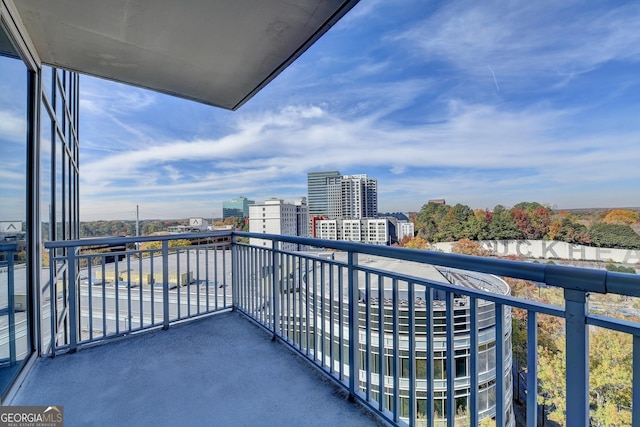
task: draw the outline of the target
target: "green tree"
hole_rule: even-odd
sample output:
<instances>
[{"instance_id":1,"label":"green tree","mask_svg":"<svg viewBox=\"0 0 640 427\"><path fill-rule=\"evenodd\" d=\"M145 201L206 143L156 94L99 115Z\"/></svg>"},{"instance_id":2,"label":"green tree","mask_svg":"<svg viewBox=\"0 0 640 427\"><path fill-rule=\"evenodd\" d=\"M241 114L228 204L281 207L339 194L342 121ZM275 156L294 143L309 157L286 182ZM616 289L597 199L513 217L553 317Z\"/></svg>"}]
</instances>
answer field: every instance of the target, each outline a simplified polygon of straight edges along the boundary
<instances>
[{"instance_id":1,"label":"green tree","mask_svg":"<svg viewBox=\"0 0 640 427\"><path fill-rule=\"evenodd\" d=\"M632 395L632 338L629 334L601 329L590 332L590 401L591 407L590 416L592 425L603 427L619 427L631 425L631 415L630 411ZM540 393L539 402L549 405L553 408L549 415L549 420L564 424L566 409L566 389L565 385L566 365L565 340L561 337L555 350L539 346L539 365L538 376L540 384Z\"/></svg>"},{"instance_id":2,"label":"green tree","mask_svg":"<svg viewBox=\"0 0 640 427\"><path fill-rule=\"evenodd\" d=\"M423 206L421 210L417 215L415 221L415 227L416 235L431 242L435 242L434 237L438 231L438 227L443 218L448 212L450 208L448 205L433 203L428 203Z\"/></svg>"},{"instance_id":3,"label":"green tree","mask_svg":"<svg viewBox=\"0 0 640 427\"><path fill-rule=\"evenodd\" d=\"M561 241L569 243L584 244L589 244L591 240L588 230L585 226L575 221L572 215L561 215L556 218L553 221L549 226L547 234L547 239L552 240Z\"/></svg>"},{"instance_id":4,"label":"green tree","mask_svg":"<svg viewBox=\"0 0 640 427\"><path fill-rule=\"evenodd\" d=\"M592 225L589 231L593 245L599 247L630 249L640 249L640 236L629 225L608 223L601 222Z\"/></svg>"},{"instance_id":5,"label":"green tree","mask_svg":"<svg viewBox=\"0 0 640 427\"><path fill-rule=\"evenodd\" d=\"M494 209L490 224L489 225L489 238L497 240L510 240L522 238L522 234L516 225L509 211L499 204Z\"/></svg>"}]
</instances>

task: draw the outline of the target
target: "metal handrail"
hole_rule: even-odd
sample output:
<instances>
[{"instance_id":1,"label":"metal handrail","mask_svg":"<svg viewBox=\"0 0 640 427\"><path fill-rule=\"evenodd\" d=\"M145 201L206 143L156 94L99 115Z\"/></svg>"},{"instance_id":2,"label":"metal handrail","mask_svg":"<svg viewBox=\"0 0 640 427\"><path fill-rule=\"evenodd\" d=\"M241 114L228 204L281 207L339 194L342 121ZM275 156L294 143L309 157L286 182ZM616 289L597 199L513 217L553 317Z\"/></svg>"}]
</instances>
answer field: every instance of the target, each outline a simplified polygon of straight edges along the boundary
<instances>
[{"instance_id":1,"label":"metal handrail","mask_svg":"<svg viewBox=\"0 0 640 427\"><path fill-rule=\"evenodd\" d=\"M180 258L180 251L199 247L168 249L168 242L177 239L210 239L229 238L229 242L210 245L230 247L231 304L222 306L243 312L319 367L348 390L352 398L360 400L394 424L403 424L397 395L389 408L381 400L372 401L371 379L374 374L379 388L383 372L373 374L371 367L375 360L380 370L384 357L360 359L359 344L365 343L367 355L372 347L387 345L382 333L377 334L376 343L369 327L363 334L359 329L360 306L364 307L366 326L371 316L378 316L378 326L384 320L381 308L374 315L360 298L358 280L365 280L365 294L382 301L382 280L388 280L393 290L392 325L393 365L388 375L395 390L408 382L414 393L417 381L415 354L409 356L408 377L400 381L399 355L401 327L408 331L408 349L416 348L416 311L421 310L413 300L417 289L427 297L426 307L434 307L434 289L446 293L446 331L453 331L453 310L467 310L470 318L469 340L472 348L477 348L479 327L476 318L479 300L494 303L496 347L495 389L499 390L495 410L497 424L506 424L504 399L511 399L511 392L502 394L507 384L502 373L511 366L510 356L505 356L503 336L510 333L511 324L503 324L510 307L521 308L527 312L529 406L537 406L537 315L542 314L565 318L566 325L567 389L567 426L583 426L589 423L589 326L597 326L633 335L634 352L633 357L634 387L632 412L634 426L640 426L640 385L640 327L638 323L590 313L588 307L588 293L611 293L627 296L640 296L640 276L599 270L480 257L339 241L232 231L136 237L98 238L44 243L51 252L52 284L57 276L53 270L59 261L68 265L67 299L62 311L69 320L69 330L52 331L52 352L61 349L75 350L79 346L95 340L92 334L88 340L78 336L79 301L77 267L78 259L106 257L110 254L79 254L78 247L127 245L152 241L162 241L161 249L146 250L151 254L160 254L158 263L162 262L162 320L132 329L130 311L128 324L121 330L118 322L115 334L102 334L100 340L153 327L169 327L172 322L208 314L215 310L199 311L193 316L191 293L186 294L187 316L181 315L181 292L175 292L177 314L170 314L170 301L168 259L173 256ZM499 276L505 276L547 284L564 289L565 306L561 307L392 271L381 270L357 261L362 254ZM317 258L304 253L284 251L282 243L345 252L348 260L339 261ZM427 387L427 426L434 424L433 359L425 367L431 385ZM477 352L470 353L471 388L478 391ZM478 422L478 398L472 391L469 401L471 424ZM271 246L258 247L238 242L238 238L254 238L273 241ZM415 395L410 395L408 424L414 426L417 412ZM409 297L401 308L398 302L398 286L400 282L407 284ZM452 398L447 403L449 425L454 423L456 408ZM426 310L426 331L432 331L435 325L432 310ZM452 392L456 382L449 368L445 381L448 392ZM527 424L534 426L537 421L537 410L527 411ZM448 332L444 348L452 349L459 342ZM363 392L359 381L361 362L365 367L366 386ZM429 353L436 350L433 334L428 334L426 348ZM456 307L453 294L467 297L470 302ZM130 310L133 292L129 289L121 294ZM143 250L118 251L125 256L142 256ZM118 302L120 298L117 283L114 291L116 302L115 317L119 316ZM53 339L61 333L70 335L57 346ZM450 350L446 355L448 367L454 365L454 354ZM408 314L406 325L398 320L401 311ZM67 248L65 256L54 255L60 248ZM342 347L345 342L350 343L348 352L343 355ZM378 277L377 292L370 279ZM55 298L51 298L51 311L56 310ZM103 285L101 297L103 301L108 296ZM152 291L151 318L155 318ZM142 312L142 284L139 289ZM340 344L336 355L335 339ZM199 308L201 294L196 293ZM207 306L211 295L207 289ZM291 283L297 281L298 291ZM217 289L214 298L218 302Z\"/></svg>"}]
</instances>

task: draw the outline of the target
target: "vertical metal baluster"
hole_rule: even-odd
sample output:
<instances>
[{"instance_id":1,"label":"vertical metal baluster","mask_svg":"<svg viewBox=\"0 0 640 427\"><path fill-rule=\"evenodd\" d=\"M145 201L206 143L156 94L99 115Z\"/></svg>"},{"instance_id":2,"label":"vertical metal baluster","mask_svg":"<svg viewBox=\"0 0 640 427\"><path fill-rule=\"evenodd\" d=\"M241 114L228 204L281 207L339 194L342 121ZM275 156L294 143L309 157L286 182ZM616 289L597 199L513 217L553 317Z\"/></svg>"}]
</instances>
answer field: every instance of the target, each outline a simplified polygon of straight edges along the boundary
<instances>
[{"instance_id":1,"label":"vertical metal baluster","mask_svg":"<svg viewBox=\"0 0 640 427\"><path fill-rule=\"evenodd\" d=\"M298 344L298 348L302 351L303 343L303 336L302 332L304 319L303 318L303 302L302 298L303 282L304 275L303 270L303 265L306 265L306 257L300 257L298 260L298 282L297 286L298 306Z\"/></svg>"},{"instance_id":2,"label":"vertical metal baluster","mask_svg":"<svg viewBox=\"0 0 640 427\"><path fill-rule=\"evenodd\" d=\"M57 309L57 279L56 275L57 259L55 256L55 249L49 249L49 255L50 263L49 272L50 316L51 333L50 334L50 352L52 357L55 356L57 347L56 345L58 332Z\"/></svg>"},{"instance_id":3,"label":"vertical metal baluster","mask_svg":"<svg viewBox=\"0 0 640 427\"><path fill-rule=\"evenodd\" d=\"M345 349L344 324L344 318L345 300L344 295L343 266L336 266L337 271L339 300L338 305L339 343L340 341L339 350L339 377L341 381L345 381L345 371L344 367L345 355L344 357Z\"/></svg>"},{"instance_id":4,"label":"vertical metal baluster","mask_svg":"<svg viewBox=\"0 0 640 427\"><path fill-rule=\"evenodd\" d=\"M93 302L92 287L93 289L92 282L92 258L90 254L87 258L87 278L88 283L87 287L88 289L88 293L89 301L88 299L89 317L89 339L93 341Z\"/></svg>"},{"instance_id":5,"label":"vertical metal baluster","mask_svg":"<svg viewBox=\"0 0 640 427\"><path fill-rule=\"evenodd\" d=\"M359 308L358 305L358 273L356 269L358 262L358 254L350 251L348 253L348 278L349 300L349 392L350 400L355 400L356 392L358 385L359 359L359 338L358 315Z\"/></svg>"},{"instance_id":6,"label":"vertical metal baluster","mask_svg":"<svg viewBox=\"0 0 640 427\"><path fill-rule=\"evenodd\" d=\"M318 261L314 259L313 262L313 272L312 293L313 297L312 300L313 322L313 356L314 354L313 360L316 361L318 356L318 347L317 343L318 337L318 311L317 302L318 298L317 283L317 275Z\"/></svg>"},{"instance_id":7,"label":"vertical metal baluster","mask_svg":"<svg viewBox=\"0 0 640 427\"><path fill-rule=\"evenodd\" d=\"M370 359L371 349L371 332L370 315L371 317L370 308L370 286L371 276L369 272L365 272L365 293L364 297L365 319L365 376L366 381L365 388L365 396L367 401L371 401L371 363ZM358 330L360 326L360 320L358 317Z\"/></svg>"},{"instance_id":8,"label":"vertical metal baluster","mask_svg":"<svg viewBox=\"0 0 640 427\"><path fill-rule=\"evenodd\" d=\"M201 250L198 246L195 250L196 268L196 278L195 276L194 281L196 288L196 294L197 314L202 314L201 307L201 298L200 285L201 281L200 268L200 252ZM205 244L203 250L205 254L205 258L208 252L209 246ZM191 280L191 277L188 278Z\"/></svg>"},{"instance_id":9,"label":"vertical metal baluster","mask_svg":"<svg viewBox=\"0 0 640 427\"><path fill-rule=\"evenodd\" d=\"M527 313L527 388L526 417L528 426L537 427L537 411L538 382L537 349L538 341L537 312L529 310Z\"/></svg>"},{"instance_id":10,"label":"vertical metal baluster","mask_svg":"<svg viewBox=\"0 0 640 427\"><path fill-rule=\"evenodd\" d=\"M456 410L455 399L455 353L454 330L454 294L451 292L446 292L446 309L445 313L446 317L446 381L447 385L446 398L446 410L447 427L455 427L455 421ZM495 424L500 426L503 424Z\"/></svg>"},{"instance_id":11,"label":"vertical metal baluster","mask_svg":"<svg viewBox=\"0 0 640 427\"><path fill-rule=\"evenodd\" d=\"M273 339L275 340L278 334L279 330L279 290L278 292L279 281L278 277L277 256L278 243L275 239L272 243L272 264L271 268L273 303L272 302L273 311L272 309L273 317Z\"/></svg>"},{"instance_id":12,"label":"vertical metal baluster","mask_svg":"<svg viewBox=\"0 0 640 427\"><path fill-rule=\"evenodd\" d=\"M334 372L334 341L335 337L334 330L335 332L334 317L334 287L333 280L334 282L333 266L328 263L329 273L329 336L329 345L330 361L329 372L332 373Z\"/></svg>"},{"instance_id":13,"label":"vertical metal baluster","mask_svg":"<svg viewBox=\"0 0 640 427\"><path fill-rule=\"evenodd\" d=\"M101 285L102 291L102 318L103 324L102 333L103 339L107 334L107 325L106 320L107 322L106 298L106 287L105 272L106 274L105 263L106 259L104 255L100 255L101 265L102 281Z\"/></svg>"},{"instance_id":14,"label":"vertical metal baluster","mask_svg":"<svg viewBox=\"0 0 640 427\"><path fill-rule=\"evenodd\" d=\"M430 287L426 289L426 308L425 312L426 316L425 324L426 332L426 365L427 387L427 396L426 409L427 427L432 427L435 425L434 390L435 379L434 378L434 364L433 362L435 353L434 348L434 328L433 315L434 311L433 300L433 288Z\"/></svg>"},{"instance_id":15,"label":"vertical metal baluster","mask_svg":"<svg viewBox=\"0 0 640 427\"><path fill-rule=\"evenodd\" d=\"M68 317L69 321L70 345L70 352L72 353L77 350L77 345L79 329L78 320L77 302L78 292L76 285L77 281L76 264L76 247L72 247L67 250L68 259L67 263L68 267L67 274L68 272L69 300L69 313Z\"/></svg>"},{"instance_id":16,"label":"vertical metal baluster","mask_svg":"<svg viewBox=\"0 0 640 427\"><path fill-rule=\"evenodd\" d=\"M142 329L144 327L143 306L144 301L143 294L143 288L144 284L142 264L142 253L138 248L137 252L138 258L138 264L139 286L139 329Z\"/></svg>"},{"instance_id":17,"label":"vertical metal baluster","mask_svg":"<svg viewBox=\"0 0 640 427\"><path fill-rule=\"evenodd\" d=\"M299 323L297 318L296 301L297 296L296 291L297 287L296 286L296 282L299 286L300 266L300 260L297 255L294 259L292 277L292 296L291 300L293 317L293 343L296 348L299 348L299 342L297 339L297 326ZM298 272L297 277L295 273L296 271L295 265L298 265L297 272Z\"/></svg>"},{"instance_id":18,"label":"vertical metal baluster","mask_svg":"<svg viewBox=\"0 0 640 427\"><path fill-rule=\"evenodd\" d=\"M131 282L131 261L130 254L126 254L127 270L127 277L128 281L127 286L127 308L128 312L127 321L128 323L127 327L127 331L131 331L132 317L132 305Z\"/></svg>"},{"instance_id":19,"label":"vertical metal baluster","mask_svg":"<svg viewBox=\"0 0 640 427\"><path fill-rule=\"evenodd\" d=\"M378 408L379 411L383 411L385 403L385 379L386 367L384 361L384 355L385 315L384 292L384 283L383 276L378 275L378 353L379 385Z\"/></svg>"},{"instance_id":20,"label":"vertical metal baluster","mask_svg":"<svg viewBox=\"0 0 640 427\"><path fill-rule=\"evenodd\" d=\"M163 262L162 266L163 276L163 284L162 288L163 296L163 329L166 330L169 328L169 296L168 281L169 277L168 272L168 257L169 253L168 248L168 241L163 239L162 244L162 258Z\"/></svg>"},{"instance_id":21,"label":"vertical metal baluster","mask_svg":"<svg viewBox=\"0 0 640 427\"><path fill-rule=\"evenodd\" d=\"M321 315L320 330L320 335L321 339L320 343L321 365L325 367L326 363L325 343L326 337L325 325L326 320L325 305L325 275L326 263L321 261L320 280L320 311Z\"/></svg>"},{"instance_id":22,"label":"vertical metal baluster","mask_svg":"<svg viewBox=\"0 0 640 427\"><path fill-rule=\"evenodd\" d=\"M241 282L242 278L240 273L241 271L240 267L241 263L241 255L244 249L244 248L236 242L231 252L232 261L231 270L233 307L239 306L239 299ZM222 246L222 281L226 284L226 248ZM222 295L223 307L227 307L226 292L226 288L222 287ZM216 298L216 309L218 309L220 294L219 296L217 288L215 292Z\"/></svg>"},{"instance_id":23,"label":"vertical metal baluster","mask_svg":"<svg viewBox=\"0 0 640 427\"><path fill-rule=\"evenodd\" d=\"M477 363L478 355L478 331L477 314L478 300L474 297L469 297L469 302L470 332L470 353L469 357L470 365L470 390L469 403L470 425L475 427L478 423L478 389L479 391Z\"/></svg>"},{"instance_id":24,"label":"vertical metal baluster","mask_svg":"<svg viewBox=\"0 0 640 427\"><path fill-rule=\"evenodd\" d=\"M118 255L114 255L115 259L114 261L115 275L114 282L115 304L115 332L117 335L120 331L120 326L119 293L120 281L119 268L119 264Z\"/></svg>"},{"instance_id":25,"label":"vertical metal baluster","mask_svg":"<svg viewBox=\"0 0 640 427\"><path fill-rule=\"evenodd\" d=\"M180 262L181 248L177 247L175 251L176 264L177 268L176 273L177 275L176 280L177 282L175 290L176 290L177 308L177 314L176 319L182 319L181 308L181 273ZM169 279L168 275L166 281L169 285ZM167 262L168 264L168 257Z\"/></svg>"},{"instance_id":26,"label":"vertical metal baluster","mask_svg":"<svg viewBox=\"0 0 640 427\"><path fill-rule=\"evenodd\" d=\"M308 258L305 261L305 315L305 327L306 353L307 357L310 353L310 334L311 330L310 326L311 322L310 318L309 301L310 296L309 289L309 284L310 278L308 264Z\"/></svg>"},{"instance_id":27,"label":"vertical metal baluster","mask_svg":"<svg viewBox=\"0 0 640 427\"><path fill-rule=\"evenodd\" d=\"M214 262L214 268L218 267L217 266L216 261L216 247L212 245L208 245L205 251L205 280L204 278L205 286L205 312L211 312L210 303L209 286L210 276L210 272L209 268L210 266L209 262L209 258L211 250L213 250ZM197 285L200 287L200 284Z\"/></svg>"},{"instance_id":28,"label":"vertical metal baluster","mask_svg":"<svg viewBox=\"0 0 640 427\"><path fill-rule=\"evenodd\" d=\"M393 303L392 308L393 324L392 328L393 334L393 394L393 421L397 423L400 421L400 400L399 379L400 375L399 356L399 348L400 342L399 337L400 333L399 328L399 311L400 305L398 287L398 280L394 278L392 281L392 299Z\"/></svg>"},{"instance_id":29,"label":"vertical metal baluster","mask_svg":"<svg viewBox=\"0 0 640 427\"><path fill-rule=\"evenodd\" d=\"M416 360L415 317L415 283L411 282L407 282L408 290L408 342L409 381L409 426L416 426Z\"/></svg>"},{"instance_id":30,"label":"vertical metal baluster","mask_svg":"<svg viewBox=\"0 0 640 427\"><path fill-rule=\"evenodd\" d=\"M496 365L495 369L496 375L496 425L499 426L505 425L504 408L505 410L505 396L504 392L505 384L504 345L504 308L502 304L496 303L495 306L495 319L496 359Z\"/></svg>"}]
</instances>

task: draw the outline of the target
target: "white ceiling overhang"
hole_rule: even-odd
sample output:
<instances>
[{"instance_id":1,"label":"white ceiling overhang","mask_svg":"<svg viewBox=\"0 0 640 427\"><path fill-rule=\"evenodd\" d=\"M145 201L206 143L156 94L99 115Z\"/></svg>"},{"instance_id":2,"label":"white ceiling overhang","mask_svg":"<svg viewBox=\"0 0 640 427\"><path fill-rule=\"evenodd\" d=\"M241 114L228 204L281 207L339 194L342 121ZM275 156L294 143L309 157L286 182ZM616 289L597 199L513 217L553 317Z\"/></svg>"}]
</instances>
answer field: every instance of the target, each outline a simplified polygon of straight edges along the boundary
<instances>
[{"instance_id":1,"label":"white ceiling overhang","mask_svg":"<svg viewBox=\"0 0 640 427\"><path fill-rule=\"evenodd\" d=\"M15 5L43 63L50 65L133 85L232 110L239 107L279 74L356 4L358 0L227 0L16 0Z\"/></svg>"}]
</instances>

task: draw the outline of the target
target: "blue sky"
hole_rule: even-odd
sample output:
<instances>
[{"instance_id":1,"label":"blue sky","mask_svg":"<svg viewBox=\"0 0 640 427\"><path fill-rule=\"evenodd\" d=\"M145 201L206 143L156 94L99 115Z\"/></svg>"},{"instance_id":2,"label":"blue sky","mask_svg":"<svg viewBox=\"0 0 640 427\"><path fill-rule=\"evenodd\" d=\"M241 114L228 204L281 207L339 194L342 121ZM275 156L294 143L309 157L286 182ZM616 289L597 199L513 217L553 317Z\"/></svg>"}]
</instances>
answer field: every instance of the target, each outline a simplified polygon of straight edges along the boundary
<instances>
[{"instance_id":1,"label":"blue sky","mask_svg":"<svg viewBox=\"0 0 640 427\"><path fill-rule=\"evenodd\" d=\"M337 169L344 174L365 173L378 179L380 211L417 211L430 198L445 198L449 204L462 203L475 208L492 208L498 204L510 206L521 201L536 201L559 208L640 206L640 2L618 1L537 1L533 2L469 1L363 1L268 86L235 113L144 90L83 76L81 80L81 220L134 219L137 204L142 218L221 217L222 201L241 195L260 202L273 196L292 201L306 194L306 172Z\"/></svg>"}]
</instances>

